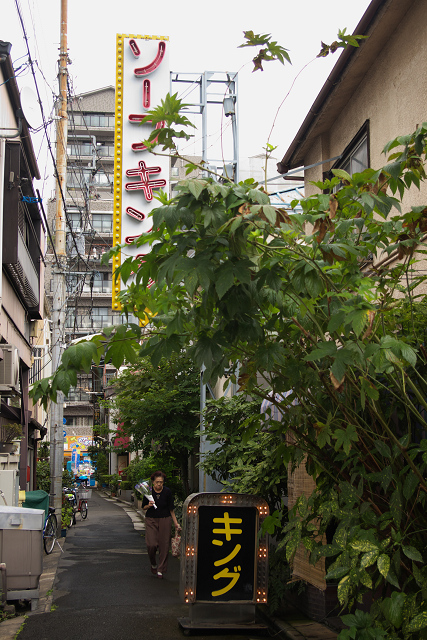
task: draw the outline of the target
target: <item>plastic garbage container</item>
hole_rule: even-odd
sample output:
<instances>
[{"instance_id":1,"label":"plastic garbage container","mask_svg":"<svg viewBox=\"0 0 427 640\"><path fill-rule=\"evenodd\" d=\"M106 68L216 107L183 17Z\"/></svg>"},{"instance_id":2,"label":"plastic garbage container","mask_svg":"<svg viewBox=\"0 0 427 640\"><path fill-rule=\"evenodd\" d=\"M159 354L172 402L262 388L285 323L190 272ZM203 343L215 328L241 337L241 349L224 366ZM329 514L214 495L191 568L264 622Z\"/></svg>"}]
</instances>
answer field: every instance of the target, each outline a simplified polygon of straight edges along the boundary
<instances>
[{"instance_id":1,"label":"plastic garbage container","mask_svg":"<svg viewBox=\"0 0 427 640\"><path fill-rule=\"evenodd\" d=\"M8 600L38 597L38 585L43 566L43 551L42 538L45 515L44 510L19 507L0 506L0 562L6 563Z\"/></svg>"},{"instance_id":2,"label":"plastic garbage container","mask_svg":"<svg viewBox=\"0 0 427 640\"><path fill-rule=\"evenodd\" d=\"M49 504L49 494L42 490L37 490L35 491L25 492L25 500L22 505L23 507L33 509L43 509L45 513L46 518L48 514Z\"/></svg>"}]
</instances>

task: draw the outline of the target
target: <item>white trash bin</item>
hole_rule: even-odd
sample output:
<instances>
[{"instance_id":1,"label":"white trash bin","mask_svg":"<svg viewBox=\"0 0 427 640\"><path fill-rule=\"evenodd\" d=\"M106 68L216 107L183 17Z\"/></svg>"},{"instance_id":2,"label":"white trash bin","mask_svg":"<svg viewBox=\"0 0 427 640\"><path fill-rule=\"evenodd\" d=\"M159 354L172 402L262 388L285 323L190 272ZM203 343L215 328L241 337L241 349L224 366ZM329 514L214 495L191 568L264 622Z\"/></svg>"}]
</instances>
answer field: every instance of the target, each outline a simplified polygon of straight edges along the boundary
<instances>
[{"instance_id":1,"label":"white trash bin","mask_svg":"<svg viewBox=\"0 0 427 640\"><path fill-rule=\"evenodd\" d=\"M32 601L32 610L39 597L39 581L43 568L43 544L42 540L45 516L44 510L19 507L0 506L0 562L6 563L7 587L7 600L28 599Z\"/></svg>"}]
</instances>

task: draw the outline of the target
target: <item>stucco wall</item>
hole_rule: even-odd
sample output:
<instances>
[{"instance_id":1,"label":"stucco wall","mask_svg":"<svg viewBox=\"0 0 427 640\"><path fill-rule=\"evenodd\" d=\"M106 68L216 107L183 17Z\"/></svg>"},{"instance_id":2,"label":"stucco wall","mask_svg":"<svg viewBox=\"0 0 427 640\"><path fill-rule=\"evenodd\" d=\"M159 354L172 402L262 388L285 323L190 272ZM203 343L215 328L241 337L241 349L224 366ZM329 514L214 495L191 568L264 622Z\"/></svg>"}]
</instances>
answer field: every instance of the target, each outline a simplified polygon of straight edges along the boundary
<instances>
[{"instance_id":1,"label":"stucco wall","mask_svg":"<svg viewBox=\"0 0 427 640\"><path fill-rule=\"evenodd\" d=\"M412 132L418 125L427 120L427 76L426 53L427 31L427 2L423 0L416 0L396 30L389 34L380 54L375 60L355 92L349 96L346 107L335 120L333 128L325 134L328 139L327 152L319 156L318 140L313 144L309 156L304 159L306 165L319 160L339 155L351 141L366 120L370 121L370 158L372 167L377 168L385 164L386 158L381 152L385 144L394 137ZM417 205L426 201L427 188L423 187L421 191L411 190L411 205ZM307 172L307 180L321 179L322 172L330 167L325 165ZM317 190L311 185L306 184L306 194L309 195Z\"/></svg>"},{"instance_id":2,"label":"stucco wall","mask_svg":"<svg viewBox=\"0 0 427 640\"><path fill-rule=\"evenodd\" d=\"M18 348L20 357L29 368L31 365L31 349L29 345L29 325L26 319L25 311L6 276L2 274L2 292L3 296L2 303L2 307L0 311L0 316L1 336L5 339L6 343L14 345Z\"/></svg>"}]
</instances>

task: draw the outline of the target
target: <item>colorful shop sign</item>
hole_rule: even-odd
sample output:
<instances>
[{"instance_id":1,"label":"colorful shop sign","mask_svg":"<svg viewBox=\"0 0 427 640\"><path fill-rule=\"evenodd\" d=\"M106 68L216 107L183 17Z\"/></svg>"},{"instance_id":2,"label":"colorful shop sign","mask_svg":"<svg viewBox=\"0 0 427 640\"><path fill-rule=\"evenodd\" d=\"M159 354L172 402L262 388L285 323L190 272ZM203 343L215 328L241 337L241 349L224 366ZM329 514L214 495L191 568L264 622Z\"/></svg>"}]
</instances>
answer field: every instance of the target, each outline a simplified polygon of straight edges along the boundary
<instances>
[{"instance_id":1,"label":"colorful shop sign","mask_svg":"<svg viewBox=\"0 0 427 640\"><path fill-rule=\"evenodd\" d=\"M92 438L85 436L65 436L64 439L64 453L70 453L77 448L79 454L88 450L88 446L92 446L93 443Z\"/></svg>"},{"instance_id":2,"label":"colorful shop sign","mask_svg":"<svg viewBox=\"0 0 427 640\"><path fill-rule=\"evenodd\" d=\"M254 605L267 602L268 559L267 543L265 537L259 537L259 531L263 520L269 513L268 505L261 497L242 494L201 493L189 496L184 504L183 551L180 591L184 602L189 604L206 603L212 604L217 603L221 604L235 602Z\"/></svg>"},{"instance_id":3,"label":"colorful shop sign","mask_svg":"<svg viewBox=\"0 0 427 640\"><path fill-rule=\"evenodd\" d=\"M130 246L134 239L142 236L152 229L148 215L157 204L154 198L155 191L161 188L167 191L169 180L169 157L153 156L147 150L142 141L149 136L151 123L146 113L150 109L156 107L169 91L170 84L169 51L169 37L129 35L118 34L116 41L116 102L115 135L114 202L114 245L124 244L128 246L113 258L113 273L128 256L143 257L150 249L148 245ZM114 280L112 297L112 308L117 311L120 307L117 297L122 283L118 280Z\"/></svg>"}]
</instances>

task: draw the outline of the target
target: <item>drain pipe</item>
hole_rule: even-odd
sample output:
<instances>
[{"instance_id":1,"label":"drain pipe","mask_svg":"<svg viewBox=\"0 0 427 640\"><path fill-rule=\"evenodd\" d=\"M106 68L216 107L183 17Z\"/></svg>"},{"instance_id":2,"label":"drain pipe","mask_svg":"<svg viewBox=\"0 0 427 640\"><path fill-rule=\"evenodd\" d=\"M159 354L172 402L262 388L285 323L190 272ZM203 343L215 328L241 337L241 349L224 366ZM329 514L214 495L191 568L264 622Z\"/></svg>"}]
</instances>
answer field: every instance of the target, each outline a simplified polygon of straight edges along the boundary
<instances>
[{"instance_id":1,"label":"drain pipe","mask_svg":"<svg viewBox=\"0 0 427 640\"><path fill-rule=\"evenodd\" d=\"M3 563L0 563L0 569L2 577L2 600L1 600L3 609L6 605L7 601L7 578L6 563L1 562Z\"/></svg>"}]
</instances>

